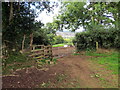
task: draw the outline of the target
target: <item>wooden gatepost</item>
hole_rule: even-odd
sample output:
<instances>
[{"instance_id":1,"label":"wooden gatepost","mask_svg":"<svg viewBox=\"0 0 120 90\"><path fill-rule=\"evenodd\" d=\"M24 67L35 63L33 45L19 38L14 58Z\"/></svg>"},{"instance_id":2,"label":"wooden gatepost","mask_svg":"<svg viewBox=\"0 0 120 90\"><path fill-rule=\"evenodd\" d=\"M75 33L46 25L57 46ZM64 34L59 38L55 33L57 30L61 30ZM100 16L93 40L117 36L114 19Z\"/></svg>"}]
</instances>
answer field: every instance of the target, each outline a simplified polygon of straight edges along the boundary
<instances>
[{"instance_id":1,"label":"wooden gatepost","mask_svg":"<svg viewBox=\"0 0 120 90\"><path fill-rule=\"evenodd\" d=\"M36 45L32 46L32 49L30 53L31 53L29 56L37 60L37 62L40 62L40 60L47 59L52 60L53 59L52 52L52 46L50 45L44 46L46 45Z\"/></svg>"},{"instance_id":2,"label":"wooden gatepost","mask_svg":"<svg viewBox=\"0 0 120 90\"><path fill-rule=\"evenodd\" d=\"M53 58L52 53L52 46L50 45L46 46L44 46L44 56L45 58L49 58L52 59Z\"/></svg>"}]
</instances>

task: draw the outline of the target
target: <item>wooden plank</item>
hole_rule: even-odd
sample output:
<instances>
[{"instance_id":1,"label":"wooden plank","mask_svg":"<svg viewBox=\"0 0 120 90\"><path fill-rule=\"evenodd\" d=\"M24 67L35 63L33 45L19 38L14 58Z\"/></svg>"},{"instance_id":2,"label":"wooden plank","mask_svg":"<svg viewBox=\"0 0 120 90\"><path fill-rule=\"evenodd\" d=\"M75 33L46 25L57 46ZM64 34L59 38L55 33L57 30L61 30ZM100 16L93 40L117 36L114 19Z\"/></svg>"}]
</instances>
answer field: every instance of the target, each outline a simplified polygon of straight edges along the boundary
<instances>
[{"instance_id":1,"label":"wooden plank","mask_svg":"<svg viewBox=\"0 0 120 90\"><path fill-rule=\"evenodd\" d=\"M43 45L32 45L36 47L39 46L45 46Z\"/></svg>"},{"instance_id":2,"label":"wooden plank","mask_svg":"<svg viewBox=\"0 0 120 90\"><path fill-rule=\"evenodd\" d=\"M40 49L44 47L44 45L33 45L33 49L34 47L33 51L35 49Z\"/></svg>"},{"instance_id":3,"label":"wooden plank","mask_svg":"<svg viewBox=\"0 0 120 90\"><path fill-rule=\"evenodd\" d=\"M32 54L28 56L32 56L34 58L42 60L40 59L44 58L52 58L52 51L53 49L51 45L46 46L42 45L35 45L33 46L34 50L31 51ZM36 49L37 47L41 49Z\"/></svg>"},{"instance_id":4,"label":"wooden plank","mask_svg":"<svg viewBox=\"0 0 120 90\"><path fill-rule=\"evenodd\" d=\"M40 56L38 57L34 57L38 59L40 58L43 58L45 56Z\"/></svg>"},{"instance_id":5,"label":"wooden plank","mask_svg":"<svg viewBox=\"0 0 120 90\"><path fill-rule=\"evenodd\" d=\"M31 50L31 52L33 52L44 51L44 49L39 49L35 50Z\"/></svg>"},{"instance_id":6,"label":"wooden plank","mask_svg":"<svg viewBox=\"0 0 120 90\"><path fill-rule=\"evenodd\" d=\"M42 55L45 53L41 52L43 53L36 53L29 55L29 56L33 57L31 56Z\"/></svg>"}]
</instances>

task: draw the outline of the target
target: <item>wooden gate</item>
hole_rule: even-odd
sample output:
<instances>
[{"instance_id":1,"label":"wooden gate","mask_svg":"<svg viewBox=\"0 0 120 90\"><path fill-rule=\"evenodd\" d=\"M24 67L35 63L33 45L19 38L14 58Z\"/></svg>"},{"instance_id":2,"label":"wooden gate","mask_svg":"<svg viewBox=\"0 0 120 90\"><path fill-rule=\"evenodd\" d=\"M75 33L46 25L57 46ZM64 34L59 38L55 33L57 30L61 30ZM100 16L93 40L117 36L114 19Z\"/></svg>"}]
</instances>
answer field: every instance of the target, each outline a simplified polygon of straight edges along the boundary
<instances>
[{"instance_id":1,"label":"wooden gate","mask_svg":"<svg viewBox=\"0 0 120 90\"><path fill-rule=\"evenodd\" d=\"M43 45L34 45L32 48L31 52L29 56L30 56L35 59L40 60L48 58L48 59L52 59L53 58L52 55L52 46L50 45L47 46Z\"/></svg>"}]
</instances>

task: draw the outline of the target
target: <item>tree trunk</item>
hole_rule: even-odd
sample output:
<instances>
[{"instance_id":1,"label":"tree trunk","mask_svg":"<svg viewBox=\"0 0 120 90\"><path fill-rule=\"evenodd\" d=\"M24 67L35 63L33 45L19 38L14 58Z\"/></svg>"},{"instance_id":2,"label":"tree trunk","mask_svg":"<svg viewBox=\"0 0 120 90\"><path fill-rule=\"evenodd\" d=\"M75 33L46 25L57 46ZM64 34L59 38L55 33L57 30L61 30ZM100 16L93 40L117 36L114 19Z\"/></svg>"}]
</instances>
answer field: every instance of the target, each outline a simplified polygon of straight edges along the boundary
<instances>
[{"instance_id":1,"label":"tree trunk","mask_svg":"<svg viewBox=\"0 0 120 90\"><path fill-rule=\"evenodd\" d=\"M26 35L24 33L22 44L22 52L24 48L24 46Z\"/></svg>"},{"instance_id":2,"label":"tree trunk","mask_svg":"<svg viewBox=\"0 0 120 90\"><path fill-rule=\"evenodd\" d=\"M9 23L10 23L13 18L13 2L10 2L10 10Z\"/></svg>"},{"instance_id":3,"label":"tree trunk","mask_svg":"<svg viewBox=\"0 0 120 90\"><path fill-rule=\"evenodd\" d=\"M33 38L33 33L31 33L30 36L30 50L32 50Z\"/></svg>"},{"instance_id":4,"label":"tree trunk","mask_svg":"<svg viewBox=\"0 0 120 90\"><path fill-rule=\"evenodd\" d=\"M18 2L18 11L20 11L20 2Z\"/></svg>"}]
</instances>

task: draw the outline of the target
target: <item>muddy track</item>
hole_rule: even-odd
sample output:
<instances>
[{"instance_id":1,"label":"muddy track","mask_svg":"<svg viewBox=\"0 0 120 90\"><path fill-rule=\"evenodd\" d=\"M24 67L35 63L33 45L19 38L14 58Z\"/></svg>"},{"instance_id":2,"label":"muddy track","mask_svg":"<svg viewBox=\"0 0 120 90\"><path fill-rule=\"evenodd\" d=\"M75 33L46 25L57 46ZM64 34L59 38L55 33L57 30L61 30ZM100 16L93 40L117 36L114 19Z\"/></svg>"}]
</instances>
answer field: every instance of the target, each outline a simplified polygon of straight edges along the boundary
<instances>
[{"instance_id":1,"label":"muddy track","mask_svg":"<svg viewBox=\"0 0 120 90\"><path fill-rule=\"evenodd\" d=\"M96 73L94 71L90 69L89 64L89 62L85 60L85 58L78 56L68 56L70 57L66 57L65 56L64 61L61 62L67 66L69 66L67 69L67 73L69 74L71 78L75 78L79 80L80 82L81 88L90 87L95 88L99 88L102 86L99 86L99 80L97 78L93 78L90 76Z\"/></svg>"},{"instance_id":2,"label":"muddy track","mask_svg":"<svg viewBox=\"0 0 120 90\"><path fill-rule=\"evenodd\" d=\"M54 58L64 57L69 55L72 54L75 50L75 48L73 47L56 47L52 48L52 50Z\"/></svg>"},{"instance_id":3,"label":"muddy track","mask_svg":"<svg viewBox=\"0 0 120 90\"><path fill-rule=\"evenodd\" d=\"M80 83L81 87L89 87L96 88L100 87L98 83L98 80L94 78L91 78L90 75L94 73L88 66L89 66L89 63L83 58L79 56L73 56L69 55L71 56L67 56L63 58L59 59L57 64L53 66L50 67L46 67L50 69L46 71L37 69L35 67L27 69L24 69L16 72L13 74L18 76L7 76L3 77L3 87L6 88L29 88L40 87L38 86L44 82L47 82L49 80L54 81L54 79L57 73L58 74L63 73L68 75L72 78L74 78L80 80Z\"/></svg>"},{"instance_id":4,"label":"muddy track","mask_svg":"<svg viewBox=\"0 0 120 90\"><path fill-rule=\"evenodd\" d=\"M71 79L75 79L79 81L80 87L81 88L103 88L103 85L100 84L100 80L96 77L91 77L91 75L95 75L98 71L97 71L91 67L95 67L96 69L96 64L94 64L88 60L90 57L82 55L68 55L64 57L58 59L57 64L44 67L43 71L34 67L29 68L27 69L23 69L15 72L12 74L16 76L4 76L3 79L3 88L39 88L40 86L43 82L47 82L49 81L53 83L56 83L56 79L57 75L61 74L65 74L69 77L65 83L71 83L70 81ZM109 76L108 80L112 80L110 79L113 77ZM108 83L110 83L116 84L112 82L112 81ZM116 85L113 86L116 87L117 87L117 82ZM105 70L104 74L107 74ZM57 87L59 88L59 84ZM74 86L73 87L74 89Z\"/></svg>"}]
</instances>

